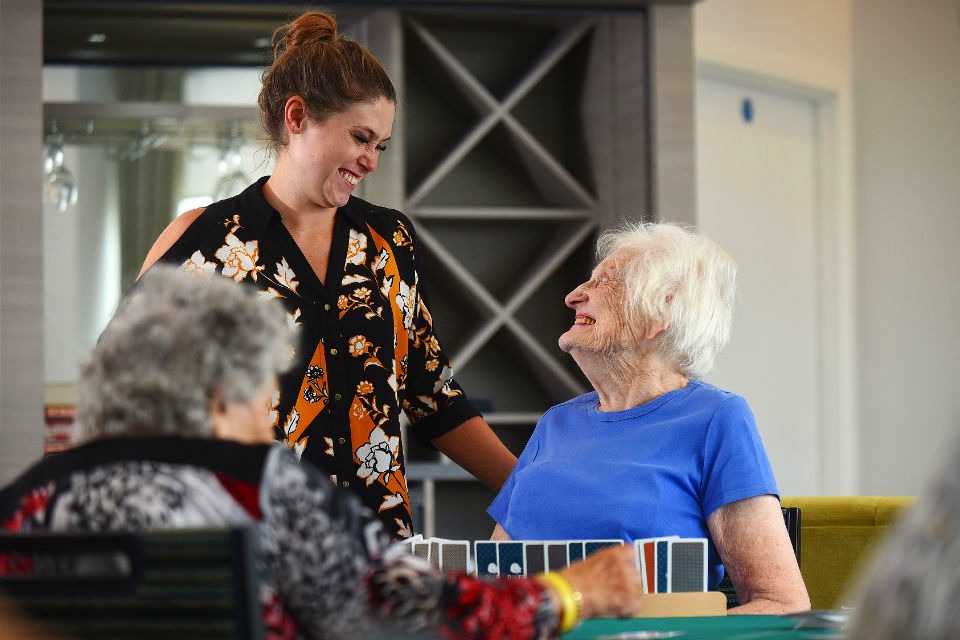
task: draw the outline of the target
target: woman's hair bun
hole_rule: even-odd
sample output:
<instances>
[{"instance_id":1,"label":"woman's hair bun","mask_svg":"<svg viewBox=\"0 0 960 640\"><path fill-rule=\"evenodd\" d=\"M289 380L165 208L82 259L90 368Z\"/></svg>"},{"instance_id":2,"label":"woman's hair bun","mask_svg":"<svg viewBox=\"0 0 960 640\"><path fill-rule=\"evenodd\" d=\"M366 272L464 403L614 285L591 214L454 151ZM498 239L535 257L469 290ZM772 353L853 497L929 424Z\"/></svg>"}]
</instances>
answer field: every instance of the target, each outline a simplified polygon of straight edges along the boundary
<instances>
[{"instance_id":1,"label":"woman's hair bun","mask_svg":"<svg viewBox=\"0 0 960 640\"><path fill-rule=\"evenodd\" d=\"M317 11L311 11L300 16L288 24L278 29L274 34L274 43L275 53L278 54L284 50L323 41L330 41L338 37L337 28L337 23L334 17L328 14Z\"/></svg>"}]
</instances>

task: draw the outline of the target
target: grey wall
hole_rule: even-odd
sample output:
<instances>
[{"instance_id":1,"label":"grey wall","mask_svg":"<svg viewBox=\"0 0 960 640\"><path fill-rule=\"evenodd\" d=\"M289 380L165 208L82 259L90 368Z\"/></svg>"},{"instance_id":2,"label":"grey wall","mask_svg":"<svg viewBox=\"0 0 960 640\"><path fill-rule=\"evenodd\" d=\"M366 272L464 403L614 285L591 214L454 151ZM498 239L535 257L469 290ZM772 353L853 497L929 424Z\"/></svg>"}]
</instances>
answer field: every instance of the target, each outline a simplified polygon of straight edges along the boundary
<instances>
[{"instance_id":1,"label":"grey wall","mask_svg":"<svg viewBox=\"0 0 960 640\"><path fill-rule=\"evenodd\" d=\"M41 3L30 0L0 0L0 195L0 332L4 338L0 342L0 483L8 481L41 454L43 437L42 388L42 302L41 119L40 115L42 58L41 39Z\"/></svg>"}]
</instances>

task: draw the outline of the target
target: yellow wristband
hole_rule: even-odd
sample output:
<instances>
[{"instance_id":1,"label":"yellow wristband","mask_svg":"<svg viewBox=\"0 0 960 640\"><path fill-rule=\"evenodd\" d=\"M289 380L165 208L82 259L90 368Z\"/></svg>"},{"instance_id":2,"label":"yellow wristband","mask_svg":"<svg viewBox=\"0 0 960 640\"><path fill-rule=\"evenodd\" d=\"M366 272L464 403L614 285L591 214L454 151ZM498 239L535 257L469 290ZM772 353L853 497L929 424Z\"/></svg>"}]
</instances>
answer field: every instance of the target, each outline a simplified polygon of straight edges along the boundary
<instances>
[{"instance_id":1,"label":"yellow wristband","mask_svg":"<svg viewBox=\"0 0 960 640\"><path fill-rule=\"evenodd\" d=\"M539 579L553 586L560 600L561 608L561 618L559 629L561 634L571 630L579 623L582 604L582 594L574 588L566 578L555 572L551 572L538 575Z\"/></svg>"}]
</instances>

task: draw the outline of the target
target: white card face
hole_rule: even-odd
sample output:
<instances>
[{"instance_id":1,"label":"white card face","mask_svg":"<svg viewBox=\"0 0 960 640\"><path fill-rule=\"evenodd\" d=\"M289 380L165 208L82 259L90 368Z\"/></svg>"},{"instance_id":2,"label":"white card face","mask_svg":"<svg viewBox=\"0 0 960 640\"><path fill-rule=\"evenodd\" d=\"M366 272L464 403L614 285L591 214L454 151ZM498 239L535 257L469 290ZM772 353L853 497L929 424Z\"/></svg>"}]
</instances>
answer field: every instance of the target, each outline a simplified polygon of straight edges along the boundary
<instances>
[{"instance_id":1,"label":"white card face","mask_svg":"<svg viewBox=\"0 0 960 640\"><path fill-rule=\"evenodd\" d=\"M476 573L478 577L499 577L498 543L493 541L478 541L475 542L475 557Z\"/></svg>"},{"instance_id":2,"label":"white card face","mask_svg":"<svg viewBox=\"0 0 960 640\"><path fill-rule=\"evenodd\" d=\"M707 540L702 538L672 540L668 542L670 571L669 576L670 592L701 592L707 590Z\"/></svg>"}]
</instances>

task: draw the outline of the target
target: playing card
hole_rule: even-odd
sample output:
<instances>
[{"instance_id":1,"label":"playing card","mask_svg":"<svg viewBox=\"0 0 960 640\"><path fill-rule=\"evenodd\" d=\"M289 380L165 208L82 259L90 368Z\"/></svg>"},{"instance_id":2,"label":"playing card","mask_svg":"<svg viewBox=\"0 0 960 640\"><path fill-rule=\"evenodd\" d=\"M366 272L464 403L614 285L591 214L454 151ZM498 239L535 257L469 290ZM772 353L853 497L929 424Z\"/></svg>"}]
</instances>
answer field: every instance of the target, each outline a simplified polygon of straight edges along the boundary
<instances>
[{"instance_id":1,"label":"playing card","mask_svg":"<svg viewBox=\"0 0 960 640\"><path fill-rule=\"evenodd\" d=\"M703 538L689 538L669 541L670 573L670 592L701 592L707 590L707 540Z\"/></svg>"},{"instance_id":2,"label":"playing card","mask_svg":"<svg viewBox=\"0 0 960 640\"><path fill-rule=\"evenodd\" d=\"M499 576L499 565L497 549L499 543L492 541L478 541L475 542L475 558L476 572L478 577L495 577Z\"/></svg>"},{"instance_id":3,"label":"playing card","mask_svg":"<svg viewBox=\"0 0 960 640\"><path fill-rule=\"evenodd\" d=\"M468 566L469 546L469 542L465 541L447 541L441 543L440 552L440 567L445 572L466 572Z\"/></svg>"},{"instance_id":4,"label":"playing card","mask_svg":"<svg viewBox=\"0 0 960 640\"><path fill-rule=\"evenodd\" d=\"M524 551L525 571L527 575L535 575L546 571L545 543L536 541L524 541Z\"/></svg>"},{"instance_id":5,"label":"playing card","mask_svg":"<svg viewBox=\"0 0 960 640\"><path fill-rule=\"evenodd\" d=\"M524 543L520 541L502 541L497 542L498 548L498 561L499 575L503 577L521 577L526 574L524 558Z\"/></svg>"},{"instance_id":6,"label":"playing card","mask_svg":"<svg viewBox=\"0 0 960 640\"><path fill-rule=\"evenodd\" d=\"M547 571L560 571L568 566L568 548L566 543L560 542L551 542L546 544L547 566Z\"/></svg>"}]
</instances>

